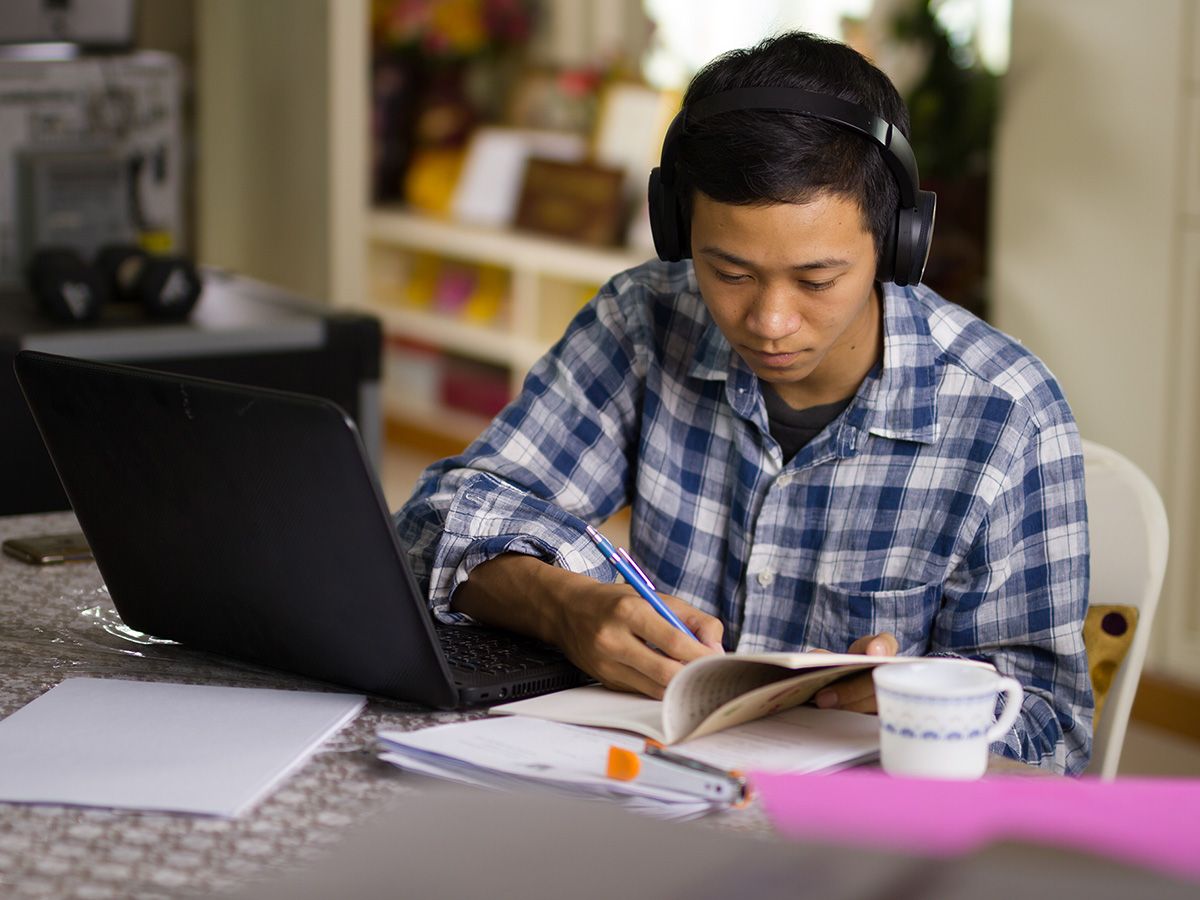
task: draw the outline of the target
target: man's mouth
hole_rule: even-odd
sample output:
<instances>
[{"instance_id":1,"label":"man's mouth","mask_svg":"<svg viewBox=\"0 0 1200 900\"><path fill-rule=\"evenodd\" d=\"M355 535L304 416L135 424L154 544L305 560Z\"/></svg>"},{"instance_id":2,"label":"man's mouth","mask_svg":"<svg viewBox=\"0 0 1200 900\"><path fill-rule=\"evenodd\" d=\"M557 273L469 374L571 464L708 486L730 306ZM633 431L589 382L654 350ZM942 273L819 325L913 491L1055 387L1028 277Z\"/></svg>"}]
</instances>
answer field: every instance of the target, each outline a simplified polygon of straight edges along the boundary
<instances>
[{"instance_id":1,"label":"man's mouth","mask_svg":"<svg viewBox=\"0 0 1200 900\"><path fill-rule=\"evenodd\" d=\"M798 360L804 352L803 350L788 352L771 352L752 349L748 349L751 357L763 365L769 367L785 367L792 364Z\"/></svg>"}]
</instances>

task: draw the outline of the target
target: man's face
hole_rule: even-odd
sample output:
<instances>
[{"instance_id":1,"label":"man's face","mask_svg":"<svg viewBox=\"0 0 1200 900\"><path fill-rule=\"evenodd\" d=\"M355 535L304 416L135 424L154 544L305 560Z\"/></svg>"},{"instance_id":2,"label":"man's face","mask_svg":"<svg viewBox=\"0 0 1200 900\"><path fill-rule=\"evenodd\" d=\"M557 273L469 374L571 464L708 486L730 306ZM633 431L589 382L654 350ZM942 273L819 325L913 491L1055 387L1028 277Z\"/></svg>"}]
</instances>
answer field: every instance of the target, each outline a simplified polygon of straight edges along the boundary
<instances>
[{"instance_id":1,"label":"man's face","mask_svg":"<svg viewBox=\"0 0 1200 900\"><path fill-rule=\"evenodd\" d=\"M693 207L691 237L695 269L702 296L716 323L734 349L761 379L772 384L795 407L836 400L852 394L878 356L880 311L874 300L875 246L858 203L835 194L821 194L806 204L786 203L752 206L720 203L696 191Z\"/></svg>"}]
</instances>

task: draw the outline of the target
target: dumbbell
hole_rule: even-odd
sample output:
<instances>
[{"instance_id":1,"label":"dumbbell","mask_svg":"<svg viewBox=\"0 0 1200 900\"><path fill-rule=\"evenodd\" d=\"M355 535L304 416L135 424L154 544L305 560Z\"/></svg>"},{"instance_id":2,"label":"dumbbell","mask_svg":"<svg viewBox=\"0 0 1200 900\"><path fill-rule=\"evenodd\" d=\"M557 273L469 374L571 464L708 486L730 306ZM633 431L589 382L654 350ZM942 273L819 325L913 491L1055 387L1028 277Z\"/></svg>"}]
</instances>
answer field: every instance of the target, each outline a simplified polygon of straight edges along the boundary
<instances>
[{"instance_id":1,"label":"dumbbell","mask_svg":"<svg viewBox=\"0 0 1200 900\"><path fill-rule=\"evenodd\" d=\"M105 284L108 297L115 302L131 303L139 306L150 318L174 320L187 317L198 299L202 289L202 282L196 267L188 260L180 256L164 255L152 255L133 245L112 245L101 248L94 265Z\"/></svg>"}]
</instances>

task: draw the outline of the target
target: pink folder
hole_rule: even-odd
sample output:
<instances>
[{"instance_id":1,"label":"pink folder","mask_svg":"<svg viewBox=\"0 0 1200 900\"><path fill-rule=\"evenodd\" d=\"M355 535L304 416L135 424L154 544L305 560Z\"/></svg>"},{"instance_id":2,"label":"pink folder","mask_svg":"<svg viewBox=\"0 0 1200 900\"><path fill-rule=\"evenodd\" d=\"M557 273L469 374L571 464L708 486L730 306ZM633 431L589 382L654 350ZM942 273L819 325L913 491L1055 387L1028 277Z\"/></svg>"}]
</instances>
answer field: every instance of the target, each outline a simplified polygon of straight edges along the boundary
<instances>
[{"instance_id":1,"label":"pink folder","mask_svg":"<svg viewBox=\"0 0 1200 900\"><path fill-rule=\"evenodd\" d=\"M1030 775L998 775L965 782L890 777L880 770L853 770L827 775L789 775L754 773L750 778L768 816L781 834L799 838L861 844L931 856L948 856L970 851L996 840L1015 840L1075 849L1150 868L1185 879L1200 881L1200 779L1125 778L1104 782L1091 778L1076 779Z\"/></svg>"}]
</instances>

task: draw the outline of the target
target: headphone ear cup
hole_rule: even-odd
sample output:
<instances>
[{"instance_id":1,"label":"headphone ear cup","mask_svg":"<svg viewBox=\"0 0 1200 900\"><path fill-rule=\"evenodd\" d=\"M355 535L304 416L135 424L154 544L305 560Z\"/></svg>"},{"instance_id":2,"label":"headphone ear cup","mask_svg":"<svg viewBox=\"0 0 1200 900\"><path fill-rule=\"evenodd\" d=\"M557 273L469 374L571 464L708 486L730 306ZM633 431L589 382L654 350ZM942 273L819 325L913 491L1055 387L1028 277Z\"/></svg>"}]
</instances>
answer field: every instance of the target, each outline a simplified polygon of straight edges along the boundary
<instances>
[{"instance_id":1,"label":"headphone ear cup","mask_svg":"<svg viewBox=\"0 0 1200 900\"><path fill-rule=\"evenodd\" d=\"M148 258L148 254L136 245L126 244L115 244L102 246L94 260L93 265L105 282L112 301L130 303L135 299L131 294L130 287Z\"/></svg>"},{"instance_id":2,"label":"headphone ear cup","mask_svg":"<svg viewBox=\"0 0 1200 900\"><path fill-rule=\"evenodd\" d=\"M202 292L202 279L194 264L182 256L154 256L134 245L110 245L101 249L96 258L95 267L108 286L113 298L139 307L146 316L153 319L178 320L187 318Z\"/></svg>"},{"instance_id":3,"label":"headphone ear cup","mask_svg":"<svg viewBox=\"0 0 1200 900\"><path fill-rule=\"evenodd\" d=\"M187 259L177 256L149 257L132 289L136 300L148 317L163 320L181 320L187 318L200 296L202 289L202 280L195 266Z\"/></svg>"},{"instance_id":4,"label":"headphone ear cup","mask_svg":"<svg viewBox=\"0 0 1200 900\"><path fill-rule=\"evenodd\" d=\"M661 260L671 262L680 260L679 231L677 204L664 185L659 167L654 167L650 173L648 187L648 206L651 231L656 252Z\"/></svg>"},{"instance_id":5,"label":"headphone ear cup","mask_svg":"<svg viewBox=\"0 0 1200 900\"><path fill-rule=\"evenodd\" d=\"M913 250L914 252L913 234L916 223L916 215L915 210L908 208L900 208L897 213L895 231L895 249L894 262L890 280L899 286L912 285Z\"/></svg>"},{"instance_id":6,"label":"headphone ear cup","mask_svg":"<svg viewBox=\"0 0 1200 900\"><path fill-rule=\"evenodd\" d=\"M914 241L912 279L911 284L917 284L922 280L930 252L936 217L936 194L931 191L918 191L917 200L917 231Z\"/></svg>"},{"instance_id":7,"label":"headphone ear cup","mask_svg":"<svg viewBox=\"0 0 1200 900\"><path fill-rule=\"evenodd\" d=\"M881 281L892 281L899 286L914 285L921 283L931 245L936 209L936 194L928 191L918 191L916 209L902 208L898 210L892 239L891 255L884 255L884 261L877 276Z\"/></svg>"},{"instance_id":8,"label":"headphone ear cup","mask_svg":"<svg viewBox=\"0 0 1200 900\"><path fill-rule=\"evenodd\" d=\"M65 248L46 248L36 252L29 263L27 277L29 289L42 311L54 320L67 323L92 321L98 318L107 296L107 286L97 270L83 261L82 257L73 250Z\"/></svg>"}]
</instances>

